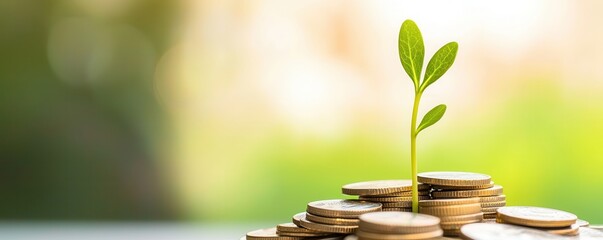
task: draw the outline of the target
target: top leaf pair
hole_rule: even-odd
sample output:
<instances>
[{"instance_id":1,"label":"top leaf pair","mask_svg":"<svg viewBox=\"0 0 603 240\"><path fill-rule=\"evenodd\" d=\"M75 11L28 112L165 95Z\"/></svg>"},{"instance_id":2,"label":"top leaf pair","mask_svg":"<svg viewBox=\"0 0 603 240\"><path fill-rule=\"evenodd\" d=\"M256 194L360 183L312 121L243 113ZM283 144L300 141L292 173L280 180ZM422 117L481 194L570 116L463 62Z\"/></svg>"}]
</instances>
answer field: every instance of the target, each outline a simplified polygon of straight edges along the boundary
<instances>
[{"instance_id":1,"label":"top leaf pair","mask_svg":"<svg viewBox=\"0 0 603 240\"><path fill-rule=\"evenodd\" d=\"M407 20L403 22L400 30L398 46L399 48L399 56L404 69L414 83L415 92L421 93L430 85L440 78L452 65L456 56L458 48L458 44L455 42L448 43L439 49L430 60L428 64L422 81L420 81L421 77L425 51L422 35L416 24L411 20Z\"/></svg>"}]
</instances>

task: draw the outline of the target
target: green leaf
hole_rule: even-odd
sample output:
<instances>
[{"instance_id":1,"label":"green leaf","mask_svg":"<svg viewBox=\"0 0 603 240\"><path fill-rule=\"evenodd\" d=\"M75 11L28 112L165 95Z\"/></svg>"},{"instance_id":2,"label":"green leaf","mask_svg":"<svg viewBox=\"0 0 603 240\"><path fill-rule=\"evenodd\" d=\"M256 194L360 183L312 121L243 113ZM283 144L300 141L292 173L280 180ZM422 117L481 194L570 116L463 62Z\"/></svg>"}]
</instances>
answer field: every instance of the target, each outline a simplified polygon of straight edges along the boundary
<instances>
[{"instance_id":1,"label":"green leaf","mask_svg":"<svg viewBox=\"0 0 603 240\"><path fill-rule=\"evenodd\" d=\"M400 30L398 43L399 51L399 55L402 66L413 82L416 90L418 89L420 80L424 57L425 50L422 36L420 31L416 24L411 20L407 20L403 22Z\"/></svg>"},{"instance_id":2,"label":"green leaf","mask_svg":"<svg viewBox=\"0 0 603 240\"><path fill-rule=\"evenodd\" d=\"M424 78L424 80L421 85L421 92L437 80L444 75L447 70L451 67L454 62L457 52L458 48L458 44L455 42L450 42L439 49L430 60L427 66Z\"/></svg>"},{"instance_id":3,"label":"green leaf","mask_svg":"<svg viewBox=\"0 0 603 240\"><path fill-rule=\"evenodd\" d=\"M440 120L444 114L446 110L446 105L442 104L440 104L429 111L423 118L417 129L417 134L424 129L434 124Z\"/></svg>"}]
</instances>

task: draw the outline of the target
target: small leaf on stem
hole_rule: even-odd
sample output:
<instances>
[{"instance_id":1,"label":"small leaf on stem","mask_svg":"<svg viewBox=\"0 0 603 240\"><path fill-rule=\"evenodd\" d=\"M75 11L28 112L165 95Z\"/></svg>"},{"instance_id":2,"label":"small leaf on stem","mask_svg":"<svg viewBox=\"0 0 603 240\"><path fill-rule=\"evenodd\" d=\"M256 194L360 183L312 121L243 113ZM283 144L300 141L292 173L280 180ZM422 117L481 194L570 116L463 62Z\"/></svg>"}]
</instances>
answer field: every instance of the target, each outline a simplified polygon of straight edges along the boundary
<instances>
[{"instance_id":1,"label":"small leaf on stem","mask_svg":"<svg viewBox=\"0 0 603 240\"><path fill-rule=\"evenodd\" d=\"M422 91L437 80L451 67L454 62L457 53L458 47L458 43L454 42L450 42L439 49L433 56L430 60L427 66L424 78L420 88Z\"/></svg>"},{"instance_id":2,"label":"small leaf on stem","mask_svg":"<svg viewBox=\"0 0 603 240\"><path fill-rule=\"evenodd\" d=\"M403 22L400 30L398 43L399 51L399 55L402 66L413 82L416 90L418 90L419 86L422 69L424 58L424 52L425 52L423 39L420 31L417 25L411 20L407 20Z\"/></svg>"},{"instance_id":3,"label":"small leaf on stem","mask_svg":"<svg viewBox=\"0 0 603 240\"><path fill-rule=\"evenodd\" d=\"M444 114L446 110L446 105L442 104L440 104L429 111L423 118L417 129L416 133L418 134L420 132L424 129L434 124L440 120Z\"/></svg>"}]
</instances>

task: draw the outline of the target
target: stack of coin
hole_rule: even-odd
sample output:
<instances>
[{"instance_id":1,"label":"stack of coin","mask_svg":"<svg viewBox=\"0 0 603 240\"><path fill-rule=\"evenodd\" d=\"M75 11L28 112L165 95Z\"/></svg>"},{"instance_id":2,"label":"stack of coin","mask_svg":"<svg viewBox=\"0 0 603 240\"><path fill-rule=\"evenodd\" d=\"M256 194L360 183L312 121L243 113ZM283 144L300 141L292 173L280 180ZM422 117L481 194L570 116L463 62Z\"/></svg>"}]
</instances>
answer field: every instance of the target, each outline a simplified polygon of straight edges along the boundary
<instances>
[{"instance_id":1,"label":"stack of coin","mask_svg":"<svg viewBox=\"0 0 603 240\"><path fill-rule=\"evenodd\" d=\"M380 212L382 207L381 203L376 203L357 200L350 200L337 199L333 200L326 200L311 202L307 205L306 212L295 215L293 218L294 223L304 228L318 232L341 234L345 234L354 233L358 227L359 222L358 218L361 214L373 212Z\"/></svg>"},{"instance_id":2,"label":"stack of coin","mask_svg":"<svg viewBox=\"0 0 603 240\"><path fill-rule=\"evenodd\" d=\"M360 221L358 230L356 233L359 239L372 240L385 239L394 240L417 239L425 239L438 237L442 236L443 231L439 227L440 220L439 218L427 215L404 212L375 212L361 215L359 219Z\"/></svg>"},{"instance_id":3,"label":"stack of coin","mask_svg":"<svg viewBox=\"0 0 603 240\"><path fill-rule=\"evenodd\" d=\"M480 199L476 197L472 198L459 198L443 199L421 200L419 203L419 212L439 217L441 220L440 225L444 232L444 235L449 236L458 236L460 232L461 227L466 224L481 222L483 218L481 210Z\"/></svg>"},{"instance_id":4,"label":"stack of coin","mask_svg":"<svg viewBox=\"0 0 603 240\"><path fill-rule=\"evenodd\" d=\"M435 199L452 198L460 198L479 197L482 210L485 219L492 219L496 218L496 210L506 205L506 197L503 193L503 188L499 185L495 185L490 176L484 174L465 172L427 172L418 174L418 181L425 184L430 184L432 188L431 196Z\"/></svg>"},{"instance_id":5,"label":"stack of coin","mask_svg":"<svg viewBox=\"0 0 603 240\"><path fill-rule=\"evenodd\" d=\"M349 195L358 195L360 200L381 203L383 211L393 211L412 212L412 180L378 180L376 181L361 182L344 185L342 188L342 193ZM419 193L419 199L430 199L430 185L420 184L418 185Z\"/></svg>"},{"instance_id":6,"label":"stack of coin","mask_svg":"<svg viewBox=\"0 0 603 240\"><path fill-rule=\"evenodd\" d=\"M575 235L579 234L580 225L585 223L577 223L577 218L574 214L559 210L547 208L526 206L514 206L510 207L502 207L497 210L497 222L502 223L507 223L529 227L560 235Z\"/></svg>"}]
</instances>

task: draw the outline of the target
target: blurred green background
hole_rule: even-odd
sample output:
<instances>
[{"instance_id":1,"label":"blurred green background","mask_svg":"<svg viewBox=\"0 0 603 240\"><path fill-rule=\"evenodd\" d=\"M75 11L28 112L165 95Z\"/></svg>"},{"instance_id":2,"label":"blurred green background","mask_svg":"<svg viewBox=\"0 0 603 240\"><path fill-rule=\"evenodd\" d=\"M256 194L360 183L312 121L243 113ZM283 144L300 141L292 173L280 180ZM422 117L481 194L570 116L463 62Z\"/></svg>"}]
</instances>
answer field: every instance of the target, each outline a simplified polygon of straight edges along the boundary
<instances>
[{"instance_id":1,"label":"blurred green background","mask_svg":"<svg viewBox=\"0 0 603 240\"><path fill-rule=\"evenodd\" d=\"M0 1L0 220L176 220L215 223L267 221L286 222L293 214L303 211L308 201L341 197L340 188L345 183L377 179L410 178L408 130L412 100L412 85L398 61L397 34L403 19L414 19L422 30L428 58L445 42L459 41L459 54L451 70L425 93L421 114L438 103L447 103L448 110L442 121L418 137L419 171L451 170L487 173L504 188L509 205L532 205L563 209L593 223L603 224L603 178L600 174L603 164L603 67L603 33L600 1L512 1L501 3L430 1L196 1L122 0L103 1L59 0L51 1Z\"/></svg>"}]
</instances>

